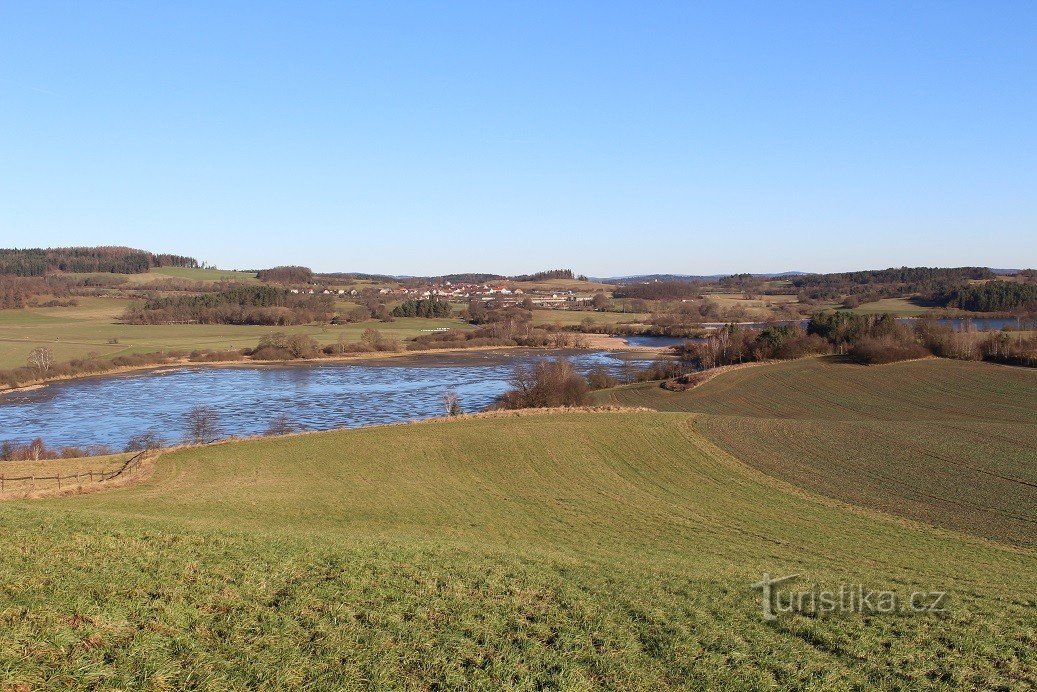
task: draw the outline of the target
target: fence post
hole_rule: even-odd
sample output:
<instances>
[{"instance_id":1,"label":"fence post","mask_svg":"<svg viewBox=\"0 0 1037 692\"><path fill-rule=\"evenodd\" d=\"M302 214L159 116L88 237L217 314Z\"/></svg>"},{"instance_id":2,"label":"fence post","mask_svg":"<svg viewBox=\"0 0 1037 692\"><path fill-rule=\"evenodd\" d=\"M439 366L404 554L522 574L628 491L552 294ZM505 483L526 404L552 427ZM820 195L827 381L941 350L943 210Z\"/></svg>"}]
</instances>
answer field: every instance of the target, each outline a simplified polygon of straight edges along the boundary
<instances>
[{"instance_id":1,"label":"fence post","mask_svg":"<svg viewBox=\"0 0 1037 692\"><path fill-rule=\"evenodd\" d=\"M57 483L57 489L60 490L61 488L61 477L60 470L57 474L57 479L56 477Z\"/></svg>"},{"instance_id":2,"label":"fence post","mask_svg":"<svg viewBox=\"0 0 1037 692\"><path fill-rule=\"evenodd\" d=\"M35 491L36 487L36 478L33 474L33 476L31 476L31 491Z\"/></svg>"}]
</instances>

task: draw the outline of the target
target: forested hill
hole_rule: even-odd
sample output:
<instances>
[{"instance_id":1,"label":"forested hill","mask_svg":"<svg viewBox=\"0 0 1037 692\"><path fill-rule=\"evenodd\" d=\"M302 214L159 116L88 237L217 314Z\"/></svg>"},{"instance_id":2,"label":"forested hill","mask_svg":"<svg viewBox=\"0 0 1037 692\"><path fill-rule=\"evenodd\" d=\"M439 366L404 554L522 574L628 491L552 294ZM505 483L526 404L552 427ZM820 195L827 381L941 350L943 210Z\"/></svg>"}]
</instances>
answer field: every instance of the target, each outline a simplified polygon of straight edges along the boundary
<instances>
[{"instance_id":1,"label":"forested hill","mask_svg":"<svg viewBox=\"0 0 1037 692\"><path fill-rule=\"evenodd\" d=\"M0 275L29 276L41 276L52 273L81 273L96 272L130 274L147 272L154 267L172 266L179 267L196 267L200 265L194 258L169 254L156 254L141 250L124 247L76 247L66 248L0 249Z\"/></svg>"},{"instance_id":2,"label":"forested hill","mask_svg":"<svg viewBox=\"0 0 1037 692\"><path fill-rule=\"evenodd\" d=\"M937 283L959 284L971 280L988 280L997 277L990 269L983 267L934 268L924 267L902 267L877 270L822 274L805 274L791 278L791 283L798 288L804 287L891 284L916 284L927 285Z\"/></svg>"}]
</instances>

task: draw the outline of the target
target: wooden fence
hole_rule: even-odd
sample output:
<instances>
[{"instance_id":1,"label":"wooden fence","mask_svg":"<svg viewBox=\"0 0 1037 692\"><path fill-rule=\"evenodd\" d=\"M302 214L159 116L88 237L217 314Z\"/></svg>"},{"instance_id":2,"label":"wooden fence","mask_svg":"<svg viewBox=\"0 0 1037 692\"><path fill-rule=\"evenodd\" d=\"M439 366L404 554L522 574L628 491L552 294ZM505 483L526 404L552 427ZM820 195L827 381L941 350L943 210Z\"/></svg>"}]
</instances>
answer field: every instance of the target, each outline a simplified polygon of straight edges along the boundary
<instances>
[{"instance_id":1,"label":"wooden fence","mask_svg":"<svg viewBox=\"0 0 1037 692\"><path fill-rule=\"evenodd\" d=\"M0 493L16 489L31 492L37 490L37 484L52 481L56 482L56 489L81 487L85 484L103 483L125 475L139 469L141 463L147 454L147 449L134 455L117 468L105 470L95 470L89 469L63 474L59 471L56 475L7 476L0 473ZM50 485L48 489L55 487Z\"/></svg>"}]
</instances>

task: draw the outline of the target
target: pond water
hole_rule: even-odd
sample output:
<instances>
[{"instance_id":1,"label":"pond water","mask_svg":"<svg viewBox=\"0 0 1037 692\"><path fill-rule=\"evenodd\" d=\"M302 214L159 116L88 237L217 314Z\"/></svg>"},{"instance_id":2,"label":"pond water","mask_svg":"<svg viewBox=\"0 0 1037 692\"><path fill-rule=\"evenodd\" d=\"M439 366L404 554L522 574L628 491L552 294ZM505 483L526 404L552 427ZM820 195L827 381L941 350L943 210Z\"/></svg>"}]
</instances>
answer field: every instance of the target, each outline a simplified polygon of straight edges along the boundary
<instances>
[{"instance_id":1,"label":"pond water","mask_svg":"<svg viewBox=\"0 0 1037 692\"><path fill-rule=\"evenodd\" d=\"M632 346L665 347L680 345L688 341L702 341L702 339L665 336L639 335L623 337L626 343Z\"/></svg>"},{"instance_id":2,"label":"pond water","mask_svg":"<svg viewBox=\"0 0 1037 692\"><path fill-rule=\"evenodd\" d=\"M977 331L988 331L1001 330L1006 328L1023 329L1034 328L1033 321L1016 318L944 318L935 320L940 324L949 325L956 331L961 331L968 324Z\"/></svg>"},{"instance_id":3,"label":"pond water","mask_svg":"<svg viewBox=\"0 0 1037 692\"><path fill-rule=\"evenodd\" d=\"M443 415L443 393L455 390L466 413L483 410L508 388L509 379L517 366L527 366L545 356L566 355L581 372L601 364L614 374L645 365L650 361L625 359L608 352L580 352L563 353L529 352L415 356L371 362L268 366L184 367L55 383L42 388L0 396L0 439L23 444L39 436L51 447L105 444L120 450L131 436L154 430L168 443L185 440L185 414L196 405L212 406L219 412L220 436L262 434L277 417L284 413L299 430L319 430L405 421Z\"/></svg>"}]
</instances>

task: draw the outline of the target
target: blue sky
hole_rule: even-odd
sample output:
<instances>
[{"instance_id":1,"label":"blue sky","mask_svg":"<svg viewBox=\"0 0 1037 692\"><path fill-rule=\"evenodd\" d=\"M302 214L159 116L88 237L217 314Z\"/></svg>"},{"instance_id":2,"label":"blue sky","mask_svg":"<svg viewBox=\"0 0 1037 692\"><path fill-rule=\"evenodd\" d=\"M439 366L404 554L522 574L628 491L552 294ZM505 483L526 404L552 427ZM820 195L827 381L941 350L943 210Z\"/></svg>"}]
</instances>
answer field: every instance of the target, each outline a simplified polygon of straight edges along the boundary
<instances>
[{"instance_id":1,"label":"blue sky","mask_svg":"<svg viewBox=\"0 0 1037 692\"><path fill-rule=\"evenodd\" d=\"M664 3L27 2L0 3L0 246L125 245L189 254L223 267L254 268L294 262L323 270L426 274L461 271L524 272L563 266L592 275L802 270L829 271L907 265L1037 266L1037 2Z\"/></svg>"}]
</instances>

